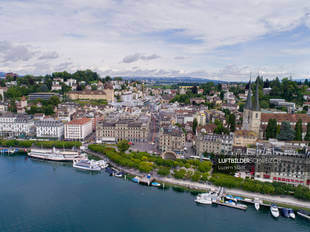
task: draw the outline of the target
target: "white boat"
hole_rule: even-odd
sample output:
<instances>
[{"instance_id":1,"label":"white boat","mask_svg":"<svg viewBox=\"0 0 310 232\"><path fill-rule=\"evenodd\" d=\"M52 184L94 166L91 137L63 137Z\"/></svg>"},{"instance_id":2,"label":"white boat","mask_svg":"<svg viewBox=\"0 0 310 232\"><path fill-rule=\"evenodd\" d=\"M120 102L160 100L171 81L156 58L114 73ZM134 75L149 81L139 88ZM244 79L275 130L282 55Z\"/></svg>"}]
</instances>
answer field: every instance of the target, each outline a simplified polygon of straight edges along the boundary
<instances>
[{"instance_id":1,"label":"white boat","mask_svg":"<svg viewBox=\"0 0 310 232\"><path fill-rule=\"evenodd\" d=\"M198 194L195 200L195 202L202 204L206 204L208 205L212 204L212 199L210 194L208 193L201 193L203 194Z\"/></svg>"},{"instance_id":2,"label":"white boat","mask_svg":"<svg viewBox=\"0 0 310 232\"><path fill-rule=\"evenodd\" d=\"M31 149L29 153L28 152L28 156L35 158L47 160L58 161L72 161L80 157L78 152L76 151L65 151L57 150L54 148L52 149Z\"/></svg>"},{"instance_id":3,"label":"white boat","mask_svg":"<svg viewBox=\"0 0 310 232\"><path fill-rule=\"evenodd\" d=\"M260 205L259 202L255 202L254 205L256 210L258 211L260 209Z\"/></svg>"},{"instance_id":4,"label":"white boat","mask_svg":"<svg viewBox=\"0 0 310 232\"><path fill-rule=\"evenodd\" d=\"M279 216L279 210L277 206L273 204L270 206L270 211L273 217L278 218Z\"/></svg>"},{"instance_id":5,"label":"white boat","mask_svg":"<svg viewBox=\"0 0 310 232\"><path fill-rule=\"evenodd\" d=\"M310 219L310 212L303 210L299 210L298 209L297 214L305 218Z\"/></svg>"},{"instance_id":6,"label":"white boat","mask_svg":"<svg viewBox=\"0 0 310 232\"><path fill-rule=\"evenodd\" d=\"M254 201L254 205L256 210L258 211L260 208L260 200L257 198L255 198Z\"/></svg>"},{"instance_id":7,"label":"white boat","mask_svg":"<svg viewBox=\"0 0 310 232\"><path fill-rule=\"evenodd\" d=\"M106 169L104 168L108 167L108 163L107 162L103 160L99 160L98 162L97 160L97 165L101 167L101 169Z\"/></svg>"},{"instance_id":8,"label":"white boat","mask_svg":"<svg viewBox=\"0 0 310 232\"><path fill-rule=\"evenodd\" d=\"M293 209L289 208L288 210L289 216L290 218L295 219L295 217L296 217L294 212Z\"/></svg>"},{"instance_id":9,"label":"white boat","mask_svg":"<svg viewBox=\"0 0 310 232\"><path fill-rule=\"evenodd\" d=\"M216 202L218 196L216 192L212 192L208 193L204 193L198 194L195 200L195 202L202 204L208 204L208 205L213 203Z\"/></svg>"},{"instance_id":10,"label":"white boat","mask_svg":"<svg viewBox=\"0 0 310 232\"><path fill-rule=\"evenodd\" d=\"M95 162L91 160L83 159L81 160L73 160L73 167L76 168L85 170L96 171L101 171L101 167Z\"/></svg>"}]
</instances>

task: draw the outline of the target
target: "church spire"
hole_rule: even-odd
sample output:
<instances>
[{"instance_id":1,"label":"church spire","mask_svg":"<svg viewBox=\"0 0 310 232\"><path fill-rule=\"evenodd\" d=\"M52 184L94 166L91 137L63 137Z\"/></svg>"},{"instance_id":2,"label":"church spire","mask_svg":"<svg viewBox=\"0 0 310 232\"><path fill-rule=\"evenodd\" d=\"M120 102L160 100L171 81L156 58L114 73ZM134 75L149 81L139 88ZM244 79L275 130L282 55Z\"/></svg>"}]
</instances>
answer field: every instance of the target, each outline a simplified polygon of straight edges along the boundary
<instances>
[{"instance_id":1,"label":"church spire","mask_svg":"<svg viewBox=\"0 0 310 232\"><path fill-rule=\"evenodd\" d=\"M256 111L260 111L259 96L259 76L256 81L256 86L255 101L255 108L254 110Z\"/></svg>"},{"instance_id":2,"label":"church spire","mask_svg":"<svg viewBox=\"0 0 310 232\"><path fill-rule=\"evenodd\" d=\"M247 98L246 104L244 108L250 110L252 110L252 98L251 83L251 77L249 83L249 88Z\"/></svg>"}]
</instances>

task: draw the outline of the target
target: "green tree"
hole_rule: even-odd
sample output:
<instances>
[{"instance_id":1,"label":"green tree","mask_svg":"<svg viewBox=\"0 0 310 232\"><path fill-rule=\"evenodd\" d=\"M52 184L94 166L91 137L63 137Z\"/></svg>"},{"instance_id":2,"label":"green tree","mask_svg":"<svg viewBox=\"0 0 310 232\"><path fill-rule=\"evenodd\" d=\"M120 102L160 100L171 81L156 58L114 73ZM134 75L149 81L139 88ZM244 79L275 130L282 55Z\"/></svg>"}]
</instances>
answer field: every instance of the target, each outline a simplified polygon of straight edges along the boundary
<instances>
[{"instance_id":1,"label":"green tree","mask_svg":"<svg viewBox=\"0 0 310 232\"><path fill-rule=\"evenodd\" d=\"M310 141L310 123L308 123L307 126L307 130L304 140L306 141Z\"/></svg>"},{"instance_id":2,"label":"green tree","mask_svg":"<svg viewBox=\"0 0 310 232\"><path fill-rule=\"evenodd\" d=\"M16 113L17 111L16 103L14 99L12 99L9 104L8 110L11 112L12 112Z\"/></svg>"},{"instance_id":3,"label":"green tree","mask_svg":"<svg viewBox=\"0 0 310 232\"><path fill-rule=\"evenodd\" d=\"M128 150L130 146L128 141L126 140L123 140L119 141L117 145L118 149L120 152L124 152Z\"/></svg>"},{"instance_id":4,"label":"green tree","mask_svg":"<svg viewBox=\"0 0 310 232\"><path fill-rule=\"evenodd\" d=\"M192 87L191 90L193 94L197 94L198 93L198 89L196 85Z\"/></svg>"},{"instance_id":5,"label":"green tree","mask_svg":"<svg viewBox=\"0 0 310 232\"><path fill-rule=\"evenodd\" d=\"M60 103L60 100L58 96L52 96L48 101L47 103L51 105L56 106Z\"/></svg>"},{"instance_id":6,"label":"green tree","mask_svg":"<svg viewBox=\"0 0 310 232\"><path fill-rule=\"evenodd\" d=\"M295 129L295 140L298 141L302 141L302 121L303 120L299 119L296 124Z\"/></svg>"},{"instance_id":7,"label":"green tree","mask_svg":"<svg viewBox=\"0 0 310 232\"><path fill-rule=\"evenodd\" d=\"M280 131L277 137L279 140L288 141L293 140L295 137L295 133L293 129L291 128L290 124L291 123L287 121L283 121L281 124Z\"/></svg>"},{"instance_id":8,"label":"green tree","mask_svg":"<svg viewBox=\"0 0 310 232\"><path fill-rule=\"evenodd\" d=\"M230 114L228 118L228 122L230 131L233 132L235 131L236 125L236 119L235 114Z\"/></svg>"},{"instance_id":9,"label":"green tree","mask_svg":"<svg viewBox=\"0 0 310 232\"><path fill-rule=\"evenodd\" d=\"M196 118L194 118L193 123L192 130L194 134L196 134L196 130L198 123Z\"/></svg>"},{"instance_id":10,"label":"green tree","mask_svg":"<svg viewBox=\"0 0 310 232\"><path fill-rule=\"evenodd\" d=\"M268 140L270 138L276 138L277 134L277 123L276 119L269 119L268 124L266 130L266 139Z\"/></svg>"},{"instance_id":11,"label":"green tree","mask_svg":"<svg viewBox=\"0 0 310 232\"><path fill-rule=\"evenodd\" d=\"M168 167L160 167L157 172L159 175L164 176L168 176L170 173L170 168Z\"/></svg>"}]
</instances>

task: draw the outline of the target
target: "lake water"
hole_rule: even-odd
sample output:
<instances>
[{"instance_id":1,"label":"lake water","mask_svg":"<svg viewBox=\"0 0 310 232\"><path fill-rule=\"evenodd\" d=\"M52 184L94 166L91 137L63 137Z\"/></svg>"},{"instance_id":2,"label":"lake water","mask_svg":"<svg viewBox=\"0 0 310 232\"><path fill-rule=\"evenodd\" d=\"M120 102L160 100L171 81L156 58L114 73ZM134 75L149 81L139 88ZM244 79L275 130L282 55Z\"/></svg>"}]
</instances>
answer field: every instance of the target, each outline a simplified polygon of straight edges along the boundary
<instances>
[{"instance_id":1,"label":"lake water","mask_svg":"<svg viewBox=\"0 0 310 232\"><path fill-rule=\"evenodd\" d=\"M250 205L246 212L224 207L200 206L195 204L193 195L189 193L182 193L171 190L162 190L137 184L110 176L105 173L93 174L72 168L70 164L66 164L28 159L24 156L5 156L1 155L0 163L0 232L70 232L90 232L103 231L122 232L126 231L141 232L154 231L158 232L207 231L236 231L240 232L259 231L278 231L285 232L310 231L310 222L297 216L296 220L283 218L273 219L268 209L257 211Z\"/></svg>"}]
</instances>

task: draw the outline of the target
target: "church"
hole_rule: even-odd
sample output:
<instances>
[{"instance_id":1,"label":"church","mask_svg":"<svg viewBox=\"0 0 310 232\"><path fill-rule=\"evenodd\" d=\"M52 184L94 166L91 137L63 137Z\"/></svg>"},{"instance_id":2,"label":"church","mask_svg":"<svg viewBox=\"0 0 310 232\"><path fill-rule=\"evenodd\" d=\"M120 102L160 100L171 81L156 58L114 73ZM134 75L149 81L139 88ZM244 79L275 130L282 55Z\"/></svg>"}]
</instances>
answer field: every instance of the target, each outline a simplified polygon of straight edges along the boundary
<instances>
[{"instance_id":1,"label":"church","mask_svg":"<svg viewBox=\"0 0 310 232\"><path fill-rule=\"evenodd\" d=\"M256 88L254 104L253 105L252 96L251 82L250 80L246 104L244 108L243 116L242 129L243 130L254 131L258 137L260 132L261 117L261 113L260 109L259 100L258 81L256 84Z\"/></svg>"},{"instance_id":2,"label":"church","mask_svg":"<svg viewBox=\"0 0 310 232\"><path fill-rule=\"evenodd\" d=\"M234 146L237 146L244 147L250 144L254 144L260 136L261 116L259 101L258 88L258 84L256 84L256 90L254 103L252 100L252 95L251 82L250 80L246 104L244 108L242 126L241 130L239 130L235 131L234 142Z\"/></svg>"}]
</instances>

